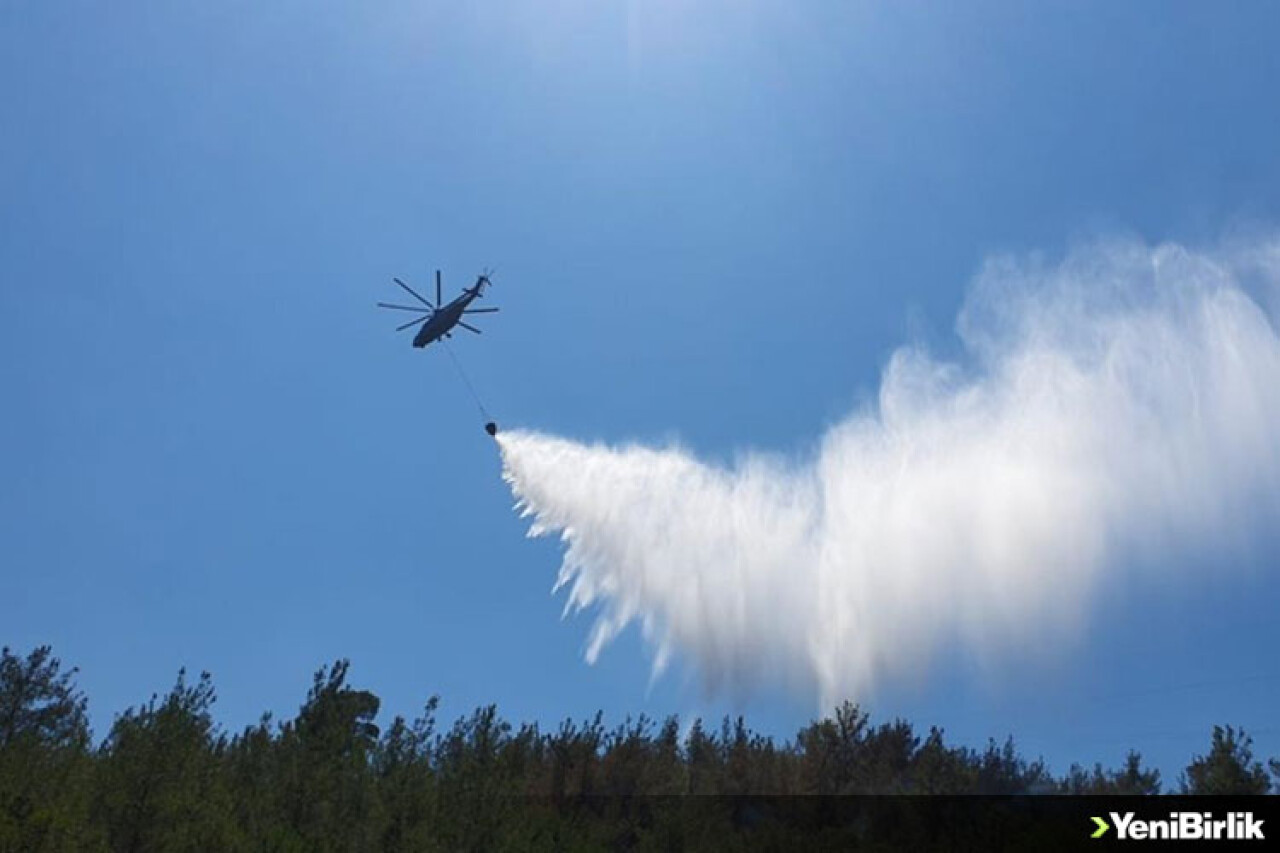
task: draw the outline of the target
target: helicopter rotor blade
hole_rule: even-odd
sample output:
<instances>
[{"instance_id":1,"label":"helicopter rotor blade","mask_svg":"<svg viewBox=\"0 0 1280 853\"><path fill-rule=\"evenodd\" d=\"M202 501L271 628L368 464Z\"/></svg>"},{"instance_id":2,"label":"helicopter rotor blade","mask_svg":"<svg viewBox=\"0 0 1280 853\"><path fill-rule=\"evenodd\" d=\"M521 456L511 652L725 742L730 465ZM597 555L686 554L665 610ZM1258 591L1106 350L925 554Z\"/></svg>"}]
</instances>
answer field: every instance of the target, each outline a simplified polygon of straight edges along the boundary
<instances>
[{"instance_id":1,"label":"helicopter rotor blade","mask_svg":"<svg viewBox=\"0 0 1280 853\"><path fill-rule=\"evenodd\" d=\"M441 272L438 268L436 271L436 304L442 304L441 283Z\"/></svg>"},{"instance_id":2,"label":"helicopter rotor blade","mask_svg":"<svg viewBox=\"0 0 1280 853\"><path fill-rule=\"evenodd\" d=\"M478 329L462 321L458 321L457 325L470 331L476 334L481 334L481 330Z\"/></svg>"},{"instance_id":3,"label":"helicopter rotor blade","mask_svg":"<svg viewBox=\"0 0 1280 853\"><path fill-rule=\"evenodd\" d=\"M393 281L410 293L421 302L434 310L432 303L422 297L399 278L393 277Z\"/></svg>"},{"instance_id":4,"label":"helicopter rotor blade","mask_svg":"<svg viewBox=\"0 0 1280 853\"><path fill-rule=\"evenodd\" d=\"M435 309L431 309L417 306L408 306L379 302L378 301L377 306L383 308L395 309L418 312L425 312L429 313Z\"/></svg>"},{"instance_id":5,"label":"helicopter rotor blade","mask_svg":"<svg viewBox=\"0 0 1280 853\"><path fill-rule=\"evenodd\" d=\"M424 322L430 318L430 314L416 319L397 327L395 331L399 332L410 327Z\"/></svg>"},{"instance_id":6,"label":"helicopter rotor blade","mask_svg":"<svg viewBox=\"0 0 1280 853\"><path fill-rule=\"evenodd\" d=\"M484 308L470 308L463 311L464 314L484 313L494 313L500 310L498 307L488 307Z\"/></svg>"}]
</instances>

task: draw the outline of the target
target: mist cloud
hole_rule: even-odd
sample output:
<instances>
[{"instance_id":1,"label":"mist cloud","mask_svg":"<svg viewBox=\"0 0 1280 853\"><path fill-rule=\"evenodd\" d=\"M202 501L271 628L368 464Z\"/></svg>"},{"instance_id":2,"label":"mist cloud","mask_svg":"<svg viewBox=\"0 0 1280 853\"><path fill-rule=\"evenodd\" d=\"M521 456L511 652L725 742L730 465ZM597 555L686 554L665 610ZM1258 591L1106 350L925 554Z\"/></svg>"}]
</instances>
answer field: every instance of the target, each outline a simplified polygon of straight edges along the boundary
<instances>
[{"instance_id":1,"label":"mist cloud","mask_svg":"<svg viewBox=\"0 0 1280 853\"><path fill-rule=\"evenodd\" d=\"M566 548L556 587L568 589L568 611L595 606L596 618L585 649L589 662L633 620L654 646L658 671L676 651L693 663L712 688L742 692L767 683L813 692L820 703L866 695L880 679L916 675L948 643L993 662L1028 642L1071 638L1087 623L1090 606L1115 577L1161 565L1163 583L1196 561L1158 560L1184 549L1233 548L1280 518L1280 348L1274 299L1280 291L1280 240L1264 237L1209 251L1123 241L1091 244L1052 264L1026 257L992 258L978 274L956 328L963 357L941 361L919 346L903 346L887 361L876 404L834 425L800 461L747 452L731 468L704 463L679 447L586 444L533 432L500 433L505 473L521 511L532 518L531 535L560 534Z\"/></svg>"}]
</instances>

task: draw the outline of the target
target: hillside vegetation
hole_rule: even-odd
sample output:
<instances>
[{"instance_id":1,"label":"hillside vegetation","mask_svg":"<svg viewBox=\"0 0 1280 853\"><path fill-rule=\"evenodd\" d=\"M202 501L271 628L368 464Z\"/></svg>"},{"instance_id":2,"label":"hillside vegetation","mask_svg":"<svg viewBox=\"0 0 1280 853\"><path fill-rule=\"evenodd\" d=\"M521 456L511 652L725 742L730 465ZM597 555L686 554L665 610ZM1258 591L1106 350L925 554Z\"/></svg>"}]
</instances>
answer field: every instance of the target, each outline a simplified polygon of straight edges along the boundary
<instances>
[{"instance_id":1,"label":"hillside vegetation","mask_svg":"<svg viewBox=\"0 0 1280 853\"><path fill-rule=\"evenodd\" d=\"M920 732L904 720L875 724L855 705L846 703L782 743L752 731L741 717L714 725L639 717L608 725L599 714L581 721L566 720L553 730L508 722L490 705L441 727L432 697L419 717L377 724L379 697L349 684L347 660L320 669L295 718L277 722L268 717L240 732L225 732L214 720L215 689L210 676L179 673L172 689L120 714L97 746L89 730L86 698L48 646L21 656L4 649L0 667L0 850L174 851L195 850L310 851L341 850L707 848L725 846L755 818L741 805L744 795L1105 793L1156 794L1163 790L1160 776L1131 751L1115 769L1074 767L1055 778L1041 761L1024 759L1011 738L980 750L948 745L939 729ZM1182 793L1267 793L1272 783L1244 731L1215 726L1206 754L1193 758L1178 783ZM1280 762L1270 761L1270 775L1280 778Z\"/></svg>"}]
</instances>

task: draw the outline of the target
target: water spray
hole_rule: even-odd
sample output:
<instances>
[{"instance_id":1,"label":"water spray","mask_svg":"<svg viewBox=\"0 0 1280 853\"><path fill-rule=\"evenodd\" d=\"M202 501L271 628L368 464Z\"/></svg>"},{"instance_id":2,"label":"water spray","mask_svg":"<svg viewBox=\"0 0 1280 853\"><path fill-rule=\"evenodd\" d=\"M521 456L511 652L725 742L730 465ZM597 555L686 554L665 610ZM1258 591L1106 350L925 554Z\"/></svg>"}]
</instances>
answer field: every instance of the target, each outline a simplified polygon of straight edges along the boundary
<instances>
[{"instance_id":1,"label":"water spray","mask_svg":"<svg viewBox=\"0 0 1280 853\"><path fill-rule=\"evenodd\" d=\"M534 535L558 535L566 547L555 588L567 590L566 611L591 610L596 618L585 648L589 662L629 624L636 623L654 650L658 670L678 651L713 688L739 693L767 683L813 692L823 707L843 697L864 697L882 681L917 677L943 648L957 648L989 664L1034 645L1064 648L1087 627L1095 603L1119 577L1161 568L1152 583L1190 582L1186 550L1225 549L1280 522L1280 347L1277 322L1242 282L1280 288L1280 270L1242 268L1278 245L1267 252L1197 253L1174 245L1107 244L1080 249L1054 268L1036 261L1000 260L979 276L957 326L964 353L956 362L939 361L920 347L899 348L884 369L877 402L829 429L811 458L796 462L744 452L732 466L705 463L680 447L589 444L516 429L502 434L503 473Z\"/></svg>"}]
</instances>

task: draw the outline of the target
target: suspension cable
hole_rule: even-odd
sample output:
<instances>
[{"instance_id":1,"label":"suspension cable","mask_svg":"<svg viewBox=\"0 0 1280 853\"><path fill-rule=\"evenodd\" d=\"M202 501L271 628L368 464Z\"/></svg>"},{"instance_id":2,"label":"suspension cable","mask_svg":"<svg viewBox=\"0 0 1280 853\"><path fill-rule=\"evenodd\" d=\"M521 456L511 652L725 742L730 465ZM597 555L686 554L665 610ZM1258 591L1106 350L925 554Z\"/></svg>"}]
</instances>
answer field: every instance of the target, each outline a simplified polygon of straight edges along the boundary
<instances>
[{"instance_id":1,"label":"suspension cable","mask_svg":"<svg viewBox=\"0 0 1280 853\"><path fill-rule=\"evenodd\" d=\"M474 400L482 417L486 423L486 427L494 422L482 402L479 395L447 340L442 339L440 341L444 346L460 378L467 388Z\"/></svg>"}]
</instances>

